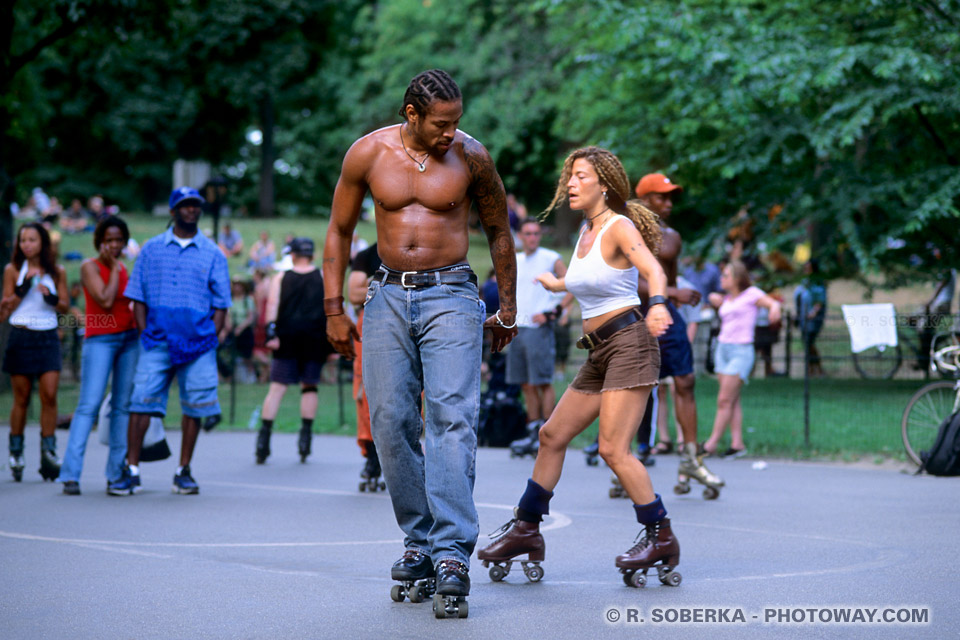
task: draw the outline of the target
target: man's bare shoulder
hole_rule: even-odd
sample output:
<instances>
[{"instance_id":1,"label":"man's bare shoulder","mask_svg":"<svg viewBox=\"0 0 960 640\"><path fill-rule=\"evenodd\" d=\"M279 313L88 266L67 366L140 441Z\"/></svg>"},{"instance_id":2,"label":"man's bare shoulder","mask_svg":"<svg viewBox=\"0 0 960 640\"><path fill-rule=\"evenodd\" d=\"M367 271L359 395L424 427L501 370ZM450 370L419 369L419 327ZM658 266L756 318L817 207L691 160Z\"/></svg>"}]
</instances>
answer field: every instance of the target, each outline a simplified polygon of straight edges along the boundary
<instances>
[{"instance_id":1,"label":"man's bare shoulder","mask_svg":"<svg viewBox=\"0 0 960 640\"><path fill-rule=\"evenodd\" d=\"M369 167L384 150L388 148L391 137L396 135L396 129L401 125L391 125L369 133L358 139L350 146L343 164L357 165Z\"/></svg>"}]
</instances>

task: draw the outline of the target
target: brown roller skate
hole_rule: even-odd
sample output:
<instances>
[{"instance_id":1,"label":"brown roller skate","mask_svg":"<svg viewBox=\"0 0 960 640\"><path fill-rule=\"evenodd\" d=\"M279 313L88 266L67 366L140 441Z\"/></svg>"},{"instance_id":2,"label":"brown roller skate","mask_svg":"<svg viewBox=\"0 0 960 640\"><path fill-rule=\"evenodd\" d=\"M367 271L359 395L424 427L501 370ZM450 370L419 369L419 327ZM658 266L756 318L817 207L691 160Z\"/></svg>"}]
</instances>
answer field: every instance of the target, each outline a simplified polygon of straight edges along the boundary
<instances>
[{"instance_id":1,"label":"brown roller skate","mask_svg":"<svg viewBox=\"0 0 960 640\"><path fill-rule=\"evenodd\" d=\"M642 587L646 585L646 575L649 568L657 569L658 578L663 585L678 586L682 580L681 574L675 570L680 558L680 546L672 532L669 518L664 518L658 522L646 525L639 535L637 544L616 558L616 564L623 576L623 581L627 586Z\"/></svg>"},{"instance_id":2,"label":"brown roller skate","mask_svg":"<svg viewBox=\"0 0 960 640\"><path fill-rule=\"evenodd\" d=\"M527 561L519 561L528 580L536 583L545 575L540 564L545 558L545 542L539 530L539 522L528 522L515 517L502 526L499 530L490 535L494 540L490 545L478 551L477 557L482 561L484 567L489 567L489 577L495 582L500 582L509 572L517 556L527 554Z\"/></svg>"}]
</instances>

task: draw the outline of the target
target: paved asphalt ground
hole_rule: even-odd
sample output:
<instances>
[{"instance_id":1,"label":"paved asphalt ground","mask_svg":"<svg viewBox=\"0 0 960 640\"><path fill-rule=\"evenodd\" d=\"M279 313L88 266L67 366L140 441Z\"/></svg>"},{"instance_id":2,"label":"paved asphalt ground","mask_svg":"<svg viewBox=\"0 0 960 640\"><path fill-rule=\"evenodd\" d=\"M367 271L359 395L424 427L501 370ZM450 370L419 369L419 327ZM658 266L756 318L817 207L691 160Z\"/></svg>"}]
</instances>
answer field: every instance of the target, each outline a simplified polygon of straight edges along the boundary
<instances>
[{"instance_id":1,"label":"paved asphalt ground","mask_svg":"<svg viewBox=\"0 0 960 640\"><path fill-rule=\"evenodd\" d=\"M608 498L609 469L585 466L581 452L571 450L546 526L547 552L544 581L529 584L517 568L501 583L492 583L478 561L473 564L469 619L435 620L429 604L393 603L390 598L389 567L403 549L387 495L358 493L359 451L351 438L317 436L309 463L299 464L294 435L274 435L274 454L264 467L253 464L254 433L202 433L192 469L202 491L197 497L170 494L174 460L142 464L144 492L132 497L107 497L102 473L107 449L91 438L79 497L63 496L58 485L42 482L37 471L39 432L34 426L27 431L28 468L23 484L14 484L5 468L0 484L0 639L64 638L590 638L675 637L690 638L819 637L960 638L958 533L960 529L960 479L915 477L894 471L771 461L765 470L754 470L751 459L711 463L728 483L719 500L704 502L698 490L679 498L671 492L678 458L662 457L650 471L656 488L663 494L682 548L682 584L675 588L654 583L641 590L624 586L612 559L631 545L638 530L629 501ZM492 531L509 518L532 466L530 459L510 459L505 450L483 449L478 455L476 497L483 534ZM850 608L927 610L927 624L764 623L766 609ZM723 609L732 621L740 610L745 620L720 624L667 622L677 616L708 608ZM179 433L172 432L170 446L179 449Z\"/></svg>"}]
</instances>

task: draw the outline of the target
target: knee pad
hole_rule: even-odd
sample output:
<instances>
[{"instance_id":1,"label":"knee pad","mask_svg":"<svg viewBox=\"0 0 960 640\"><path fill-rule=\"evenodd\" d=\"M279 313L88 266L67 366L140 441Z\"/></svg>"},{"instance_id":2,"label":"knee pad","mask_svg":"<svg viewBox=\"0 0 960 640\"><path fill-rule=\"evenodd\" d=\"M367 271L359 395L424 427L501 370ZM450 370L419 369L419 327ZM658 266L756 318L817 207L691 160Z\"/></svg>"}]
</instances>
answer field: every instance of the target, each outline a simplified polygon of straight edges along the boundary
<instances>
[{"instance_id":1,"label":"knee pad","mask_svg":"<svg viewBox=\"0 0 960 640\"><path fill-rule=\"evenodd\" d=\"M302 387L301 394L304 395L309 393L318 394L318 387L315 385L307 385Z\"/></svg>"}]
</instances>

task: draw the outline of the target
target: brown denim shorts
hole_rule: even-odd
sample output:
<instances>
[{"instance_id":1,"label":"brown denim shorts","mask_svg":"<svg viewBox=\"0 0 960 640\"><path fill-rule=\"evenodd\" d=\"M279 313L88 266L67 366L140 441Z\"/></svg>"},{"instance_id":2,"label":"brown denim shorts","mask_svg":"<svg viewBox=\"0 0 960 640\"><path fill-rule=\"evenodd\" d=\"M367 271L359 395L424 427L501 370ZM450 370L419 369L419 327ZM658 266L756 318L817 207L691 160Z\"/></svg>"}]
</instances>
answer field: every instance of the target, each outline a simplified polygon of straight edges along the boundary
<instances>
[{"instance_id":1,"label":"brown denim shorts","mask_svg":"<svg viewBox=\"0 0 960 640\"><path fill-rule=\"evenodd\" d=\"M583 393L594 394L607 391L655 385L659 383L660 353L658 341L649 332L644 321L642 320L623 328L590 352L587 360L571 383L570 388Z\"/></svg>"}]
</instances>

